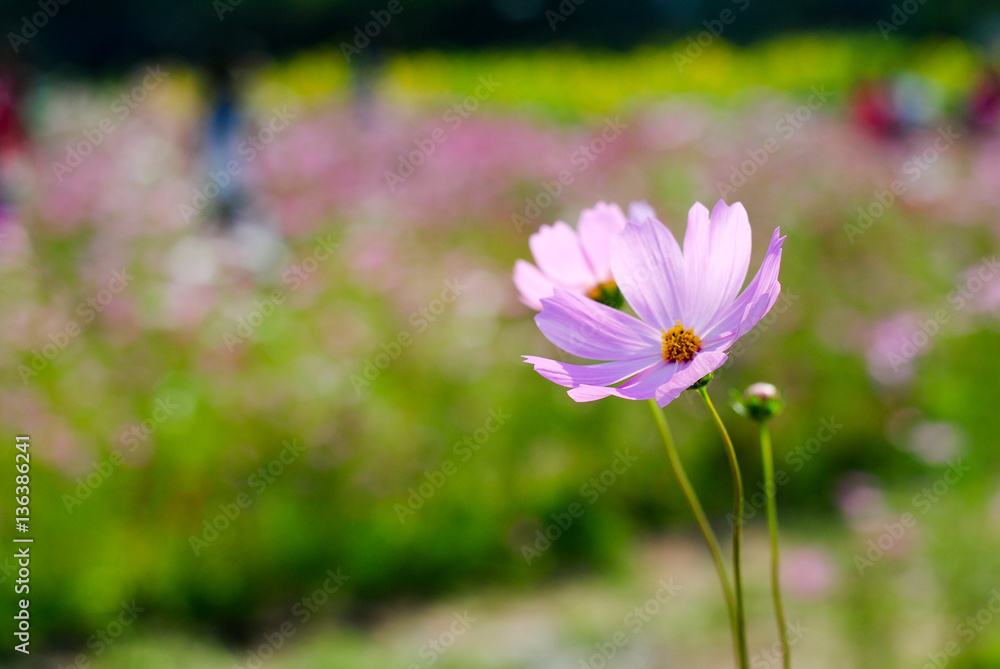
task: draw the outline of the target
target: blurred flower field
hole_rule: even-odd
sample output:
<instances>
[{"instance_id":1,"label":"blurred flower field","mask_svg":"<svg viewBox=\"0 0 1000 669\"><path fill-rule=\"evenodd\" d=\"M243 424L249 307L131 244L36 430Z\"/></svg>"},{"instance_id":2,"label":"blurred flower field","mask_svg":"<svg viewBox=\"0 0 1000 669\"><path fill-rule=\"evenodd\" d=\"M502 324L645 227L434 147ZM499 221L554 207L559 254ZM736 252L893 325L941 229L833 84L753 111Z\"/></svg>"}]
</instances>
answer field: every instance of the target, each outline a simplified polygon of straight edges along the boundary
<instances>
[{"instance_id":1,"label":"blurred flower field","mask_svg":"<svg viewBox=\"0 0 1000 669\"><path fill-rule=\"evenodd\" d=\"M248 222L226 230L213 224L214 195L202 156L203 76L179 64L120 120L112 102L144 77L88 85L71 79L42 81L31 100L32 145L5 153L0 168L12 205L0 215L1 424L11 441L21 425L32 425L36 581L32 583L34 630L66 665L81 651L97 667L230 667L286 620L334 574L344 574L302 643L278 648L273 666L431 666L416 649L448 627L453 610L481 611L491 634L458 640L441 667L575 667L668 578L689 584L664 609L609 666L710 666L728 653L711 587L685 514L644 409L622 401L577 405L521 361L523 353L559 354L538 332L511 284L511 269L539 224L575 218L597 201L647 200L676 232L692 202L742 201L754 227L754 267L775 225L788 235L777 307L735 349L710 389L721 405L728 391L763 379L782 387L790 406L773 425L778 467L788 475L778 494L789 542L790 619L806 621L799 667L914 667L956 642L948 667L994 667L1000 659L1000 624L961 624L984 609L1000 584L1000 494L996 379L1000 378L1000 135L970 129L962 120L962 100L980 71L982 55L962 43L814 36L739 48L717 42L679 71L673 56L686 45L623 54L539 53L399 56L358 84L336 50L264 65L246 76L250 145L239 170L253 201ZM873 136L851 118L851 90L866 78L892 75L902 61L934 102L921 121L894 137ZM722 527L732 504L722 448L694 398L683 397L668 409L683 457L713 519ZM727 410L751 495L762 488L752 427ZM146 611L113 642L86 643L134 599ZM761 513L751 520L751 570L765 571ZM524 635L540 649L533 659L499 652ZM610 482L606 473L623 451L636 461ZM675 664L656 664L648 648L673 648ZM768 611L767 591L750 591L750 608ZM566 528L559 521L574 503L586 511ZM708 659L695 653L706 639L719 651ZM540 590L555 594L544 607L531 596ZM750 629L762 649L770 628ZM96 144L86 135L113 119Z\"/></svg>"}]
</instances>

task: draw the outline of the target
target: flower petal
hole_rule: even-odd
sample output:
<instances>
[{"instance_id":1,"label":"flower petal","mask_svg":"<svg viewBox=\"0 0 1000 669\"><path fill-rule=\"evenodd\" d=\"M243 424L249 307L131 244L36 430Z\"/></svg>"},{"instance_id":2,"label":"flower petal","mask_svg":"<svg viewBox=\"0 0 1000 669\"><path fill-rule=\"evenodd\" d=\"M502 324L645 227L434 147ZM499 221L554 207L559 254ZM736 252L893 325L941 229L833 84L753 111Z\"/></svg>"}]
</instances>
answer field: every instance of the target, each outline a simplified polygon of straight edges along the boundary
<instances>
[{"instance_id":1,"label":"flower petal","mask_svg":"<svg viewBox=\"0 0 1000 669\"><path fill-rule=\"evenodd\" d=\"M720 351L704 351L695 355L693 359L680 365L680 367L668 381L657 388L655 396L659 406L663 407L679 397L681 393L706 375L720 368L727 361L728 356Z\"/></svg>"},{"instance_id":2,"label":"flower petal","mask_svg":"<svg viewBox=\"0 0 1000 669\"><path fill-rule=\"evenodd\" d=\"M684 324L698 332L702 331L720 310L731 304L745 281L751 255L751 231L746 211L742 204L738 202L730 206L720 199L709 216L707 209L698 202L690 209L684 243L684 255L687 271L691 322Z\"/></svg>"},{"instance_id":3,"label":"flower petal","mask_svg":"<svg viewBox=\"0 0 1000 669\"><path fill-rule=\"evenodd\" d=\"M727 355L719 351L708 351L699 353L690 361L683 363L669 363L655 364L618 387L602 387L594 385L581 385L568 391L569 396L577 402L595 401L610 396L615 396L631 400L656 399L658 404L662 407L677 398L681 393L707 374L721 367L727 360Z\"/></svg>"},{"instance_id":4,"label":"flower petal","mask_svg":"<svg viewBox=\"0 0 1000 669\"><path fill-rule=\"evenodd\" d=\"M542 300L543 310L534 317L539 328L549 341L570 354L596 360L614 360L633 359L662 353L659 332L648 325L629 315L585 297L556 287L554 296Z\"/></svg>"},{"instance_id":5,"label":"flower petal","mask_svg":"<svg viewBox=\"0 0 1000 669\"><path fill-rule=\"evenodd\" d=\"M600 284L611 280L612 276L610 266L610 242L613 235L621 231L627 222L624 214L618 205L599 202L593 209L586 209L581 212L578 224L579 243L594 275Z\"/></svg>"},{"instance_id":6,"label":"flower petal","mask_svg":"<svg viewBox=\"0 0 1000 669\"><path fill-rule=\"evenodd\" d=\"M523 356L526 362L533 365L535 370L545 378L559 385L570 388L581 385L589 385L604 386L617 383L642 371L662 360L659 355L646 358L622 360L588 365L576 365L534 356Z\"/></svg>"},{"instance_id":7,"label":"flower petal","mask_svg":"<svg viewBox=\"0 0 1000 669\"><path fill-rule=\"evenodd\" d=\"M703 343L716 340L722 337L730 340L719 348L726 348L756 324L767 312L777 298L776 286L780 292L780 285L777 280L780 267L782 244L785 238L780 236L780 228L776 228L772 235L768 250L758 272L747 287L731 305L714 318L702 337ZM753 325L746 326L746 322L752 308L763 296L769 296L765 302L766 308L757 319L753 321Z\"/></svg>"},{"instance_id":8,"label":"flower petal","mask_svg":"<svg viewBox=\"0 0 1000 669\"><path fill-rule=\"evenodd\" d=\"M577 402L589 402L613 396L631 400L649 399L653 398L658 385L667 381L675 372L677 367L676 363L666 363L661 358L655 364L618 387L604 387L596 385L580 385L569 390L567 394Z\"/></svg>"},{"instance_id":9,"label":"flower petal","mask_svg":"<svg viewBox=\"0 0 1000 669\"><path fill-rule=\"evenodd\" d=\"M524 260L518 260L515 264L513 276L513 281L519 292L521 301L527 306L536 310L541 310L542 306L540 300L545 297L550 297L553 293L553 283L534 265Z\"/></svg>"},{"instance_id":10,"label":"flower petal","mask_svg":"<svg viewBox=\"0 0 1000 669\"><path fill-rule=\"evenodd\" d=\"M555 283L566 287L584 292L597 284L596 278L583 254L576 232L564 222L559 221L552 226L543 226L529 238L529 245L539 269Z\"/></svg>"},{"instance_id":11,"label":"flower petal","mask_svg":"<svg viewBox=\"0 0 1000 669\"><path fill-rule=\"evenodd\" d=\"M677 319L685 324L686 302L686 288L684 260L681 250L671 232L656 219L650 219L641 224L630 221L621 233L612 238L611 251L611 268L616 281L627 302L643 320L659 330L669 329Z\"/></svg>"},{"instance_id":12,"label":"flower petal","mask_svg":"<svg viewBox=\"0 0 1000 669\"><path fill-rule=\"evenodd\" d=\"M770 292L760 296L746 311L740 322L734 341L748 332L768 313L775 303L780 293L780 282L775 282Z\"/></svg>"}]
</instances>

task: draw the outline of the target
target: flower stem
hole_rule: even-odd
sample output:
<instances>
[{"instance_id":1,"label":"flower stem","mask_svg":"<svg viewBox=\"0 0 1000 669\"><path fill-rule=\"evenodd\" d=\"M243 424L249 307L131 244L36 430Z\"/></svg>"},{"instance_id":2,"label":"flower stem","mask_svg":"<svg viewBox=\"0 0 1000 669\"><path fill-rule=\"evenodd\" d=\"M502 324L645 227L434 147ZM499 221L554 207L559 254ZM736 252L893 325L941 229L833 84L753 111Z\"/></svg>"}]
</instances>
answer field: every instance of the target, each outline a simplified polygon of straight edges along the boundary
<instances>
[{"instance_id":1,"label":"flower stem","mask_svg":"<svg viewBox=\"0 0 1000 669\"><path fill-rule=\"evenodd\" d=\"M734 491L733 534L733 569L735 589L735 602L738 640L741 651L740 663L741 669L747 669L748 665L746 638L746 630L742 583L741 562L741 553L744 497L742 480L734 448L730 437L709 396L706 388L702 387L697 390L702 397L710 413L724 443L732 475Z\"/></svg>"},{"instance_id":2,"label":"flower stem","mask_svg":"<svg viewBox=\"0 0 1000 669\"><path fill-rule=\"evenodd\" d=\"M790 669L791 665L789 644L780 588L778 527L776 501L776 491L774 480L773 458L770 435L767 422L762 420L759 424L760 437L767 503L767 514L770 536L772 594L782 653L784 669Z\"/></svg>"},{"instance_id":3,"label":"flower stem","mask_svg":"<svg viewBox=\"0 0 1000 669\"><path fill-rule=\"evenodd\" d=\"M725 598L729 615L734 646L734 652L742 668L746 666L743 659L745 655L739 632L736 603L725 565L723 555L718 542L680 460L665 418L662 411L652 398L649 403L672 469L691 508L714 562Z\"/></svg>"}]
</instances>

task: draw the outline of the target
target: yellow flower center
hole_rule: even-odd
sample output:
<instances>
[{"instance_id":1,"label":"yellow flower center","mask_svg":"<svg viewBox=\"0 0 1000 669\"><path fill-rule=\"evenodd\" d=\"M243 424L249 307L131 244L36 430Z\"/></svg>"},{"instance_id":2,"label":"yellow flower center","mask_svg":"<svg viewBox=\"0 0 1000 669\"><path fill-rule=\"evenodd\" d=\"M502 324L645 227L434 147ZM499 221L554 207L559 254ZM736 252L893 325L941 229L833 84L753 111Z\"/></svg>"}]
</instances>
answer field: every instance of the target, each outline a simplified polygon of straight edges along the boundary
<instances>
[{"instance_id":1,"label":"yellow flower center","mask_svg":"<svg viewBox=\"0 0 1000 669\"><path fill-rule=\"evenodd\" d=\"M692 359L696 353L701 350L701 340L694 334L692 329L685 329L680 321L676 321L676 325L669 330L661 330L661 338L663 359L668 362L686 362Z\"/></svg>"}]
</instances>

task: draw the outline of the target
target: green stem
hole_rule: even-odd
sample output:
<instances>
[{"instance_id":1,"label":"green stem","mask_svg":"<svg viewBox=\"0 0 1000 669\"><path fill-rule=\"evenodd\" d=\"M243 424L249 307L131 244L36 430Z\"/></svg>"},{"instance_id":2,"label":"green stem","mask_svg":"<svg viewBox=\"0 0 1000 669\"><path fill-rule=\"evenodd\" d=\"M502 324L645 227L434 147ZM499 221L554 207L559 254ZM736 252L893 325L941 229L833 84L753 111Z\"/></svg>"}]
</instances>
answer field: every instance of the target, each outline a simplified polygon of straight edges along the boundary
<instances>
[{"instance_id":1,"label":"green stem","mask_svg":"<svg viewBox=\"0 0 1000 669\"><path fill-rule=\"evenodd\" d=\"M745 655L739 632L736 603L726 570L723 555L718 542L680 460L665 418L662 411L654 399L650 399L649 403L669 460L671 467L692 510L702 534L712 556L726 601L734 644L734 652L742 667L746 667L742 659Z\"/></svg>"},{"instance_id":2,"label":"green stem","mask_svg":"<svg viewBox=\"0 0 1000 669\"><path fill-rule=\"evenodd\" d=\"M740 660L742 669L747 669L749 663L747 653L745 615L743 597L741 565L741 553L744 497L742 480L734 448L730 437L709 396L705 387L701 387L697 390L702 397L710 413L724 443L733 481L734 492L733 553L733 569L735 589L735 599L738 641L741 652Z\"/></svg>"},{"instance_id":3,"label":"green stem","mask_svg":"<svg viewBox=\"0 0 1000 669\"><path fill-rule=\"evenodd\" d=\"M776 501L776 491L774 480L773 458L770 435L766 421L761 420L759 424L760 437L767 503L767 513L770 536L771 560L771 576L772 594L782 653L784 669L790 669L791 665L787 628L783 607L780 588L778 527Z\"/></svg>"}]
</instances>

